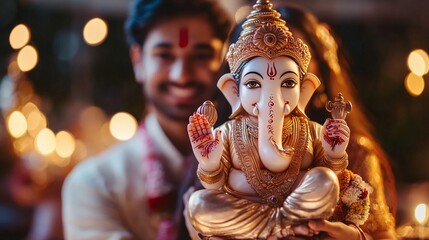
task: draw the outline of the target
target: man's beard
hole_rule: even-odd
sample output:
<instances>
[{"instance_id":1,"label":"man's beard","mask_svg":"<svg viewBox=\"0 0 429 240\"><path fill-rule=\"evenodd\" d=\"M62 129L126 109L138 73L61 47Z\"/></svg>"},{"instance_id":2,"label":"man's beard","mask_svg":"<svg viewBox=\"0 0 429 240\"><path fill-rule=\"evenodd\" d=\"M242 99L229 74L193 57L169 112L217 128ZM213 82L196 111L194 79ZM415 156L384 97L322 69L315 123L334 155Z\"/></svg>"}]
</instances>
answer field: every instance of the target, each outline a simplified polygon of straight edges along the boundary
<instances>
[{"instance_id":1,"label":"man's beard","mask_svg":"<svg viewBox=\"0 0 429 240\"><path fill-rule=\"evenodd\" d=\"M189 118L197 109L203 102L199 104L178 104L174 106L167 105L155 100L148 98L147 101L148 103L152 104L154 108L168 118L179 122L187 123L189 122Z\"/></svg>"}]
</instances>

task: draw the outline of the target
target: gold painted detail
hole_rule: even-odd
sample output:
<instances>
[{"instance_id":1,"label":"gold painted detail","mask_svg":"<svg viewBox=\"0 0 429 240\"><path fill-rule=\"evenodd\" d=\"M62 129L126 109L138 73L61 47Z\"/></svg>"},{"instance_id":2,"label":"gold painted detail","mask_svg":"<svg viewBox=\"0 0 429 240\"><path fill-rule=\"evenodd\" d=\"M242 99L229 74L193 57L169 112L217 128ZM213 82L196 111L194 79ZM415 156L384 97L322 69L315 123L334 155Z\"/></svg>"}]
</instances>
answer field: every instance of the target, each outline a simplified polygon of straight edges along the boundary
<instances>
[{"instance_id":1,"label":"gold painted detail","mask_svg":"<svg viewBox=\"0 0 429 240\"><path fill-rule=\"evenodd\" d=\"M263 57L269 59L281 56L286 56L290 57L296 61L302 71L306 72L311 58L311 55L308 46L299 38L294 38L286 25L286 22L280 18L280 14L276 10L272 9L272 4L267 0L258 0L256 4L253 6L253 10L249 15L243 25L243 29L239 38L236 42L230 45L229 50L226 57L232 72L236 72L240 65L245 61L253 57Z\"/></svg>"},{"instance_id":2,"label":"gold painted detail","mask_svg":"<svg viewBox=\"0 0 429 240\"><path fill-rule=\"evenodd\" d=\"M214 171L209 172L202 169L199 164L197 172L197 175L200 180L200 181L204 182L208 184L213 184L218 182L222 179L223 175L222 167Z\"/></svg>"},{"instance_id":3,"label":"gold painted detail","mask_svg":"<svg viewBox=\"0 0 429 240\"><path fill-rule=\"evenodd\" d=\"M336 172L340 172L346 169L348 165L348 157L347 152L343 157L339 158L334 158L330 157L325 154L323 159L322 161L322 165L329 168L334 171Z\"/></svg>"},{"instance_id":4,"label":"gold painted detail","mask_svg":"<svg viewBox=\"0 0 429 240\"><path fill-rule=\"evenodd\" d=\"M291 146L295 148L295 153L292 158L290 165L286 171L275 173L261 167L260 159L257 146L257 138L249 134L250 119L241 117L237 118L233 129L233 139L236 143L236 147L234 150L237 154L242 165L242 169L248 182L256 192L261 199L263 203L266 203L272 207L281 207L285 199L290 194L293 185L296 180L300 170L301 164L307 149L309 138L309 127L307 119L294 116L291 119L292 133L283 139L283 146ZM255 132L255 125L250 128Z\"/></svg>"}]
</instances>

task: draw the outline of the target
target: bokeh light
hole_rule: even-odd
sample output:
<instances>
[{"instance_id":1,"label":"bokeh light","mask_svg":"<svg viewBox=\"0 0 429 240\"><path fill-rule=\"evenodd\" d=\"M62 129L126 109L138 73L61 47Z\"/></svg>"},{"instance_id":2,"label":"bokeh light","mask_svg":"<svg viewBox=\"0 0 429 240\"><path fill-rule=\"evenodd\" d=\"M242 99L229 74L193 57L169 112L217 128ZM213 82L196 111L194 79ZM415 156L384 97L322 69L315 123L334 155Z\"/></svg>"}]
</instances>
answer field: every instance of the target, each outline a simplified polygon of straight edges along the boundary
<instances>
[{"instance_id":1,"label":"bokeh light","mask_svg":"<svg viewBox=\"0 0 429 240\"><path fill-rule=\"evenodd\" d=\"M27 135L23 135L23 136L13 141L13 146L16 152L23 155L33 150L33 147L34 139Z\"/></svg>"},{"instance_id":2,"label":"bokeh light","mask_svg":"<svg viewBox=\"0 0 429 240\"><path fill-rule=\"evenodd\" d=\"M122 141L127 140L134 136L136 132L137 128L137 121L131 114L124 112L119 112L114 115L111 119L109 126L110 131L113 137L117 139Z\"/></svg>"},{"instance_id":3,"label":"bokeh light","mask_svg":"<svg viewBox=\"0 0 429 240\"><path fill-rule=\"evenodd\" d=\"M27 115L28 129L28 134L33 137L37 137L35 136L43 129L47 127L47 120L44 114L41 112L37 110L33 110L35 111L30 112L28 116Z\"/></svg>"},{"instance_id":4,"label":"bokeh light","mask_svg":"<svg viewBox=\"0 0 429 240\"><path fill-rule=\"evenodd\" d=\"M98 107L94 106L89 106L82 110L82 111L79 116L79 125L81 125L84 131L85 130L90 131L91 129L94 130L98 129L106 120L106 117L103 111L103 110Z\"/></svg>"},{"instance_id":5,"label":"bokeh light","mask_svg":"<svg viewBox=\"0 0 429 240\"><path fill-rule=\"evenodd\" d=\"M103 147L107 147L116 142L117 140L116 138L112 136L112 134L110 130L110 122L105 122L101 127L99 133L99 135L101 139L100 143L101 142L103 146Z\"/></svg>"},{"instance_id":6,"label":"bokeh light","mask_svg":"<svg viewBox=\"0 0 429 240\"><path fill-rule=\"evenodd\" d=\"M236 23L240 23L244 18L246 18L249 13L252 9L250 6L243 6L239 8L236 12L234 17L236 22Z\"/></svg>"},{"instance_id":7,"label":"bokeh light","mask_svg":"<svg viewBox=\"0 0 429 240\"><path fill-rule=\"evenodd\" d=\"M72 134L66 131L61 131L56 134L56 148L55 150L58 155L63 158L67 158L70 157L73 153L75 149L75 139Z\"/></svg>"},{"instance_id":8,"label":"bokeh light","mask_svg":"<svg viewBox=\"0 0 429 240\"><path fill-rule=\"evenodd\" d=\"M35 103L31 102L27 102L22 108L21 110L27 120L28 128L27 130L29 135L34 138L35 138L38 133L43 129L47 127L47 120L45 116L39 109Z\"/></svg>"},{"instance_id":9,"label":"bokeh light","mask_svg":"<svg viewBox=\"0 0 429 240\"><path fill-rule=\"evenodd\" d=\"M408 93L413 96L418 96L423 92L425 85L425 83L423 77L415 75L416 74L410 73L409 73L406 78L405 81L405 87Z\"/></svg>"},{"instance_id":10,"label":"bokeh light","mask_svg":"<svg viewBox=\"0 0 429 240\"><path fill-rule=\"evenodd\" d=\"M59 167L65 167L69 165L71 161L72 160L68 157L65 158L61 157L57 157L53 158L49 161Z\"/></svg>"},{"instance_id":11,"label":"bokeh light","mask_svg":"<svg viewBox=\"0 0 429 240\"><path fill-rule=\"evenodd\" d=\"M22 112L18 111L13 111L9 116L7 122L7 127L9 132L12 137L17 138L21 137L22 136L26 133L27 129L27 122L25 117Z\"/></svg>"},{"instance_id":12,"label":"bokeh light","mask_svg":"<svg viewBox=\"0 0 429 240\"><path fill-rule=\"evenodd\" d=\"M106 22L103 20L99 18L94 18L89 21L86 24L83 30L83 35L85 42L89 45L94 46L98 45L102 43L106 37L108 32L108 28Z\"/></svg>"},{"instance_id":13,"label":"bokeh light","mask_svg":"<svg viewBox=\"0 0 429 240\"><path fill-rule=\"evenodd\" d=\"M21 110L24 115L26 116L30 115L31 112L35 111L39 111L39 110L36 104L30 101L28 102L23 106Z\"/></svg>"},{"instance_id":14,"label":"bokeh light","mask_svg":"<svg viewBox=\"0 0 429 240\"><path fill-rule=\"evenodd\" d=\"M32 46L28 45L26 46L20 50L17 56L17 64L21 71L26 72L31 70L37 65L38 59L38 55L37 50Z\"/></svg>"},{"instance_id":15,"label":"bokeh light","mask_svg":"<svg viewBox=\"0 0 429 240\"><path fill-rule=\"evenodd\" d=\"M35 141L35 146L38 151L43 155L48 155L50 154L55 150L56 146L56 139L55 135L52 131L51 129L45 128L40 131L37 135Z\"/></svg>"},{"instance_id":16,"label":"bokeh light","mask_svg":"<svg viewBox=\"0 0 429 240\"><path fill-rule=\"evenodd\" d=\"M24 24L20 24L16 26L15 26L11 32L9 36L9 42L12 48L15 49L19 49L25 46L30 40L30 32L28 28Z\"/></svg>"},{"instance_id":17,"label":"bokeh light","mask_svg":"<svg viewBox=\"0 0 429 240\"><path fill-rule=\"evenodd\" d=\"M75 143L75 151L73 153L73 158L74 158L78 161L80 161L87 158L88 156L88 151L86 146L85 143L80 140L77 139Z\"/></svg>"},{"instance_id":18,"label":"bokeh light","mask_svg":"<svg viewBox=\"0 0 429 240\"><path fill-rule=\"evenodd\" d=\"M428 218L428 212L427 205L423 203L420 204L419 203L415 209L415 217L418 222L423 225L427 222Z\"/></svg>"},{"instance_id":19,"label":"bokeh light","mask_svg":"<svg viewBox=\"0 0 429 240\"><path fill-rule=\"evenodd\" d=\"M416 49L418 50L413 50L409 55L407 61L408 68L416 75L418 76L422 76L428 73L429 69L429 59L428 55L425 51L421 49Z\"/></svg>"}]
</instances>

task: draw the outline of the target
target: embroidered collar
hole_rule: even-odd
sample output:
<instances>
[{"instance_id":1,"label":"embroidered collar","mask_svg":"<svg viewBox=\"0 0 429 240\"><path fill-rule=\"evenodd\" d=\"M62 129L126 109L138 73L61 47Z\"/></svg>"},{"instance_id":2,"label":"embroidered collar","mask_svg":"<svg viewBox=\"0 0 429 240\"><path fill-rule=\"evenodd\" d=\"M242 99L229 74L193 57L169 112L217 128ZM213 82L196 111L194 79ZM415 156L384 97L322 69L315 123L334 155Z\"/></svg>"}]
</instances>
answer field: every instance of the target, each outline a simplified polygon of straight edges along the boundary
<instances>
[{"instance_id":1,"label":"embroidered collar","mask_svg":"<svg viewBox=\"0 0 429 240\"><path fill-rule=\"evenodd\" d=\"M185 158L174 146L168 138L162 129L154 114L150 114L146 116L145 121L146 130L152 139L156 148L156 151L164 155L166 162L169 166L169 169L174 172L175 176L180 176L182 171L183 164L184 164L183 160Z\"/></svg>"}]
</instances>

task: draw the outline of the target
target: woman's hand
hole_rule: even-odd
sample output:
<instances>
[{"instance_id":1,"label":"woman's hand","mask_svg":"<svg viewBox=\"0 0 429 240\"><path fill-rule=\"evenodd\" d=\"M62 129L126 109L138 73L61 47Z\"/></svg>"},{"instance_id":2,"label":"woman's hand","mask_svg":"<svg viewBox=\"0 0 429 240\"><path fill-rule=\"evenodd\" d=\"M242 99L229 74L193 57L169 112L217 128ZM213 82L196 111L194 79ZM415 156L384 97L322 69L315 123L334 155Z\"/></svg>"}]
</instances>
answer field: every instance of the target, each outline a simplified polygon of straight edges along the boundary
<instances>
[{"instance_id":1,"label":"woman's hand","mask_svg":"<svg viewBox=\"0 0 429 240\"><path fill-rule=\"evenodd\" d=\"M184 194L182 198L183 199L184 207L183 213L185 220L185 224L186 226L191 239L194 240L199 240L198 232L194 229L191 223L189 214L188 209L188 205L189 199L191 195L195 190L195 188L194 187L190 187Z\"/></svg>"},{"instance_id":2,"label":"woman's hand","mask_svg":"<svg viewBox=\"0 0 429 240\"><path fill-rule=\"evenodd\" d=\"M336 240L334 239L342 240L346 239L351 240L359 240L361 239L361 235L359 231L354 226L350 226L345 224L341 222L330 222L326 220L310 220L308 224L309 228L313 230L315 232L322 232L326 233L326 235L323 239Z\"/></svg>"}]
</instances>

